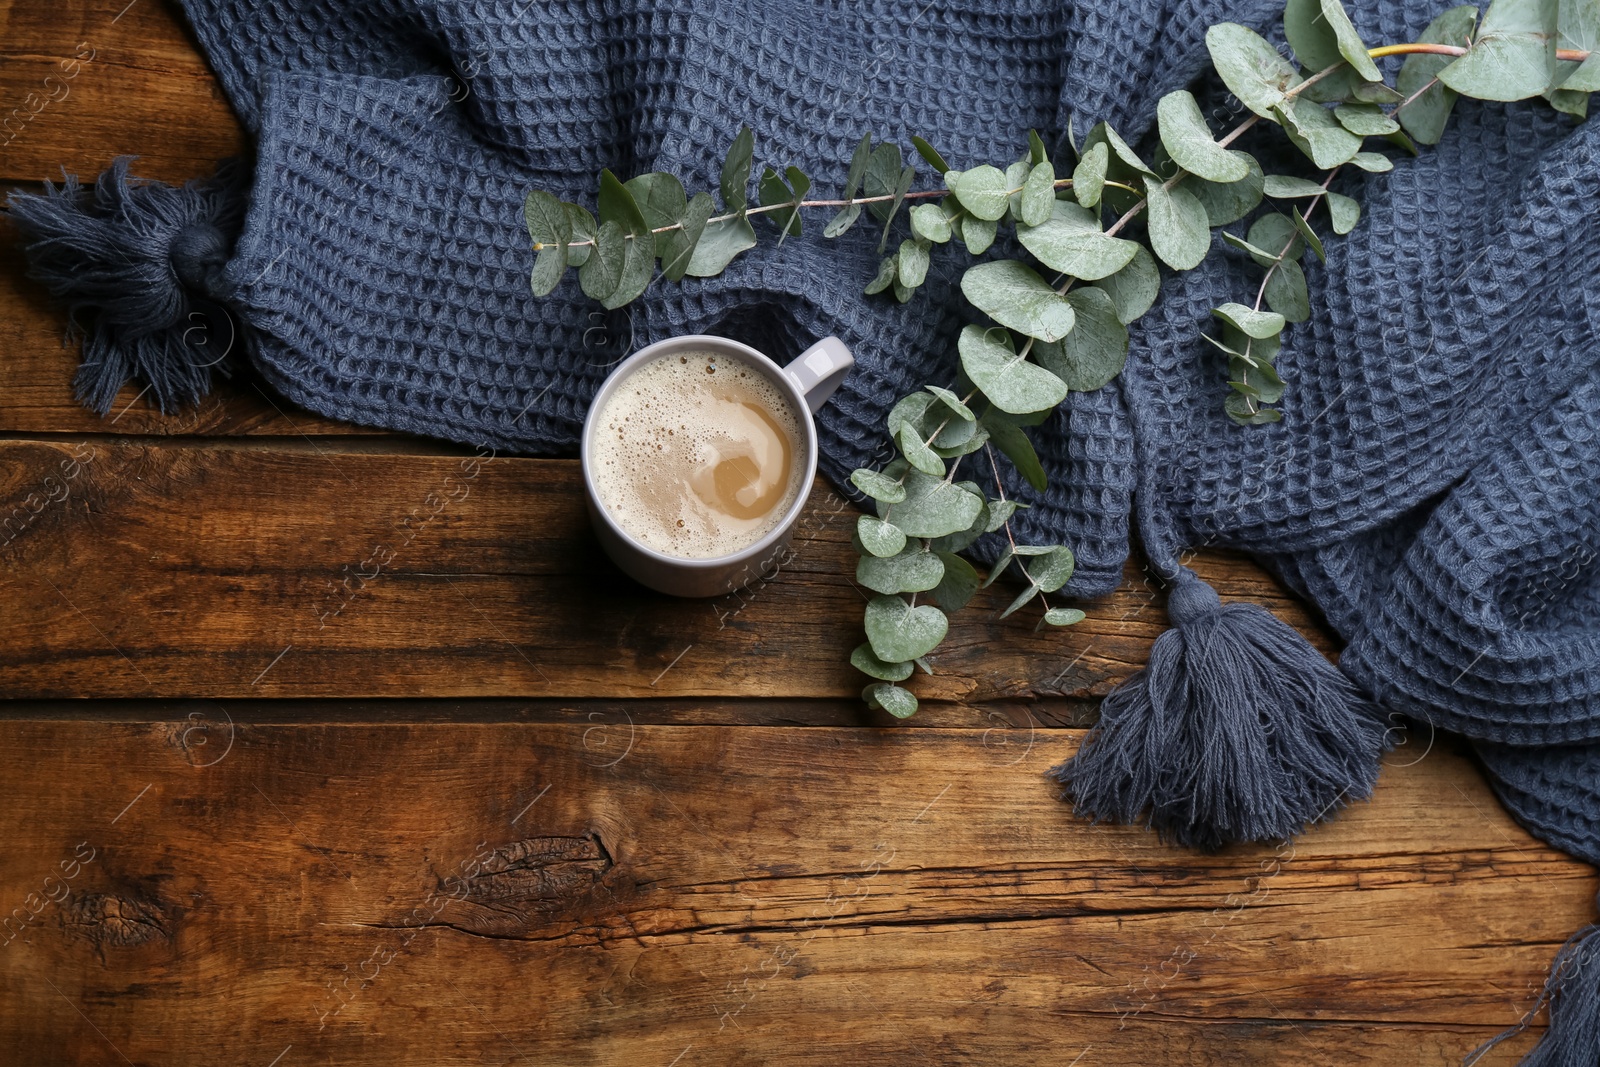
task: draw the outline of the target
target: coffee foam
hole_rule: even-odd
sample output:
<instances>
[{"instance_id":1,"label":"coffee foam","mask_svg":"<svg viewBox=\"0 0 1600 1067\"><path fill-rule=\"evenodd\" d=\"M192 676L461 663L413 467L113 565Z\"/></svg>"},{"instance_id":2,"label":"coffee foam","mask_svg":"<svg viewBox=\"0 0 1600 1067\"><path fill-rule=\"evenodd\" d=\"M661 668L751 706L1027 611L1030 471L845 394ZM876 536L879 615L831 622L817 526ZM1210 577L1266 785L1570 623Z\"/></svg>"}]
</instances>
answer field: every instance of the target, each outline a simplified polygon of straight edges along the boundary
<instances>
[{"instance_id":1,"label":"coffee foam","mask_svg":"<svg viewBox=\"0 0 1600 1067\"><path fill-rule=\"evenodd\" d=\"M590 454L591 474L603 507L624 531L649 547L670 556L695 559L722 557L748 547L776 527L799 494L804 473L803 438L799 418L787 396L763 374L734 357L707 351L673 352L643 364L615 387L598 416Z\"/></svg>"}]
</instances>

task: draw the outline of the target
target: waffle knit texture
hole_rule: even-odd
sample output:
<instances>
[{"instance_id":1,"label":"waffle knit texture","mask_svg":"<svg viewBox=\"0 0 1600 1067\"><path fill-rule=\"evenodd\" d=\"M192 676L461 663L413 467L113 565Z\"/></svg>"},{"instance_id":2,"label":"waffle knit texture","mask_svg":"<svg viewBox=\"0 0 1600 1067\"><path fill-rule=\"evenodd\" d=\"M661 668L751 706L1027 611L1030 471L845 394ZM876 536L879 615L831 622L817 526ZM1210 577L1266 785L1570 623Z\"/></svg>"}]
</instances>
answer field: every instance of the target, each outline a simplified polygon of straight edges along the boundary
<instances>
[{"instance_id":1,"label":"waffle knit texture","mask_svg":"<svg viewBox=\"0 0 1600 1067\"><path fill-rule=\"evenodd\" d=\"M639 345L687 331L728 334L785 360L830 332L852 346L859 367L819 417L823 472L841 487L851 469L887 459L882 417L901 394L954 377L955 334L971 317L955 286L967 255L937 247L927 286L907 305L860 292L876 270L874 226L826 242L816 224L778 248L772 228L717 279L657 280L634 306L605 313L569 278L546 300L532 298L522 200L531 186L592 206L598 172L672 171L691 189L715 189L724 150L743 123L755 130L757 165L800 165L823 196L841 187L854 144L866 132L904 144L920 133L960 168L1018 158L1031 126L1053 147L1106 118L1132 143L1150 148L1158 98L1191 87L1219 134L1245 116L1211 74L1203 34L1212 23L1237 20L1281 41L1281 0L866 0L767 4L726 0L380 0L353 6L294 0L182 0L198 37L256 146L247 213L226 272L230 307L253 327L257 369L294 403L336 418L535 454L570 454L607 368ZM1224 546L1255 553L1319 608L1347 644L1341 668L1390 709L1472 739L1508 809L1537 836L1597 864L1600 860L1600 215L1600 128L1531 104L1460 103L1443 143L1379 176L1346 169L1332 186L1363 201L1362 223L1308 268L1313 317L1288 329L1279 368L1288 385L1281 424L1241 429L1224 416L1225 366L1203 339L1214 306L1255 293L1260 268L1221 246L1199 270L1165 278L1157 306L1135 326L1127 372L1099 392L1074 394L1034 436L1052 484L1017 521L1024 539L1070 544L1080 560L1069 594L1103 595L1118 583L1133 532L1162 571L1187 547ZM1409 42L1447 5L1443 0L1359 0L1346 6L1369 43ZM1275 128L1244 142L1282 172L1307 173Z\"/></svg>"}]
</instances>

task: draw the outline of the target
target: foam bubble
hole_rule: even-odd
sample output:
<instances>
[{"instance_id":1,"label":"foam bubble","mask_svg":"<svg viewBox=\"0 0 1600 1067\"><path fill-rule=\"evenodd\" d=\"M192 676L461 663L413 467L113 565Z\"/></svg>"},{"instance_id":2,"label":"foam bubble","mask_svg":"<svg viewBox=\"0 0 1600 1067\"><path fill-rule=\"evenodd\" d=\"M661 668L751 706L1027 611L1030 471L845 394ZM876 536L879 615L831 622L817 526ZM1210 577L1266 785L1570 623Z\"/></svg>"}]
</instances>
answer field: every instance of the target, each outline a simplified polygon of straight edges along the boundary
<instances>
[{"instance_id":1,"label":"foam bubble","mask_svg":"<svg viewBox=\"0 0 1600 1067\"><path fill-rule=\"evenodd\" d=\"M765 376L735 357L706 351L674 352L644 363L615 388L598 415L590 468L602 506L629 535L665 555L697 559L727 556L754 543L775 528L799 493L804 472L800 421L786 395Z\"/></svg>"}]
</instances>

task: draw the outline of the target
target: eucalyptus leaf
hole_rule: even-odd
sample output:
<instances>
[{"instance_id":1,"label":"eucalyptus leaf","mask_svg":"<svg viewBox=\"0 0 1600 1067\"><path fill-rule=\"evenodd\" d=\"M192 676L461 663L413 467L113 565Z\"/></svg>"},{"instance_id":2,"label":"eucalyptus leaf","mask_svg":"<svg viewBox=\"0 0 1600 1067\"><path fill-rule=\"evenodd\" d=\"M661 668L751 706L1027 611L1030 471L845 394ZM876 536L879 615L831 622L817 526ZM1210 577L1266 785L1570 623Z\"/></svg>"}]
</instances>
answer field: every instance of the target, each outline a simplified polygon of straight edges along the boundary
<instances>
[{"instance_id":1,"label":"eucalyptus leaf","mask_svg":"<svg viewBox=\"0 0 1600 1067\"><path fill-rule=\"evenodd\" d=\"M918 427L906 423L895 436L902 453L911 466L927 475L941 477L945 474L945 465L942 459L931 450L928 443L924 440Z\"/></svg>"},{"instance_id":2,"label":"eucalyptus leaf","mask_svg":"<svg viewBox=\"0 0 1600 1067\"><path fill-rule=\"evenodd\" d=\"M573 245L569 245L568 254L569 265L573 267L581 267L587 260L597 234L597 224L593 216L588 210L577 204L567 203L563 205L570 219ZM589 242L586 244L576 244L576 242Z\"/></svg>"},{"instance_id":3,"label":"eucalyptus leaf","mask_svg":"<svg viewBox=\"0 0 1600 1067\"><path fill-rule=\"evenodd\" d=\"M915 206L910 213L910 220L913 233L922 239L936 243L947 243L952 237L952 226L943 208L938 205L925 203Z\"/></svg>"},{"instance_id":4,"label":"eucalyptus leaf","mask_svg":"<svg viewBox=\"0 0 1600 1067\"><path fill-rule=\"evenodd\" d=\"M1326 253L1320 238L1311 228L1297 207L1292 207L1291 212L1292 220L1296 228L1321 263L1326 261Z\"/></svg>"},{"instance_id":5,"label":"eucalyptus leaf","mask_svg":"<svg viewBox=\"0 0 1600 1067\"><path fill-rule=\"evenodd\" d=\"M1160 290L1160 273L1152 255L1141 246L1125 268L1095 283L1095 287L1102 289L1111 297L1120 321L1126 325L1143 316L1155 302Z\"/></svg>"},{"instance_id":6,"label":"eucalyptus leaf","mask_svg":"<svg viewBox=\"0 0 1600 1067\"><path fill-rule=\"evenodd\" d=\"M1084 208L1094 208L1099 204L1106 176L1109 150L1104 142L1089 147L1079 159L1072 176L1072 190L1077 203Z\"/></svg>"},{"instance_id":7,"label":"eucalyptus leaf","mask_svg":"<svg viewBox=\"0 0 1600 1067\"><path fill-rule=\"evenodd\" d=\"M1244 179L1249 173L1247 154L1230 150L1217 144L1193 95L1185 90L1178 90L1162 97L1157 106L1157 118L1161 143L1178 166L1207 181L1229 183Z\"/></svg>"},{"instance_id":8,"label":"eucalyptus leaf","mask_svg":"<svg viewBox=\"0 0 1600 1067\"><path fill-rule=\"evenodd\" d=\"M944 638L948 630L948 621L943 612L933 605L912 606L899 596L879 595L870 600L865 610L865 628L872 652L883 662L901 662L914 660L932 651Z\"/></svg>"},{"instance_id":9,"label":"eucalyptus leaf","mask_svg":"<svg viewBox=\"0 0 1600 1067\"><path fill-rule=\"evenodd\" d=\"M736 217L708 223L694 247L685 273L695 277L712 277L720 274L737 255L755 246L757 242L755 232L746 217Z\"/></svg>"},{"instance_id":10,"label":"eucalyptus leaf","mask_svg":"<svg viewBox=\"0 0 1600 1067\"><path fill-rule=\"evenodd\" d=\"M925 140L919 136L913 135L911 139L914 147L922 158L932 166L936 172L942 175L950 170L949 165L938 151Z\"/></svg>"},{"instance_id":11,"label":"eucalyptus leaf","mask_svg":"<svg viewBox=\"0 0 1600 1067\"><path fill-rule=\"evenodd\" d=\"M897 527L873 516L864 514L858 517L856 534L863 547L873 556L882 557L894 556L903 550L908 542L905 534Z\"/></svg>"},{"instance_id":12,"label":"eucalyptus leaf","mask_svg":"<svg viewBox=\"0 0 1600 1067\"><path fill-rule=\"evenodd\" d=\"M1390 134L1400 129L1400 125L1375 104L1347 103L1334 108L1334 117L1345 129L1360 136L1380 136Z\"/></svg>"},{"instance_id":13,"label":"eucalyptus leaf","mask_svg":"<svg viewBox=\"0 0 1600 1067\"><path fill-rule=\"evenodd\" d=\"M1031 268L1017 260L998 260L982 263L968 269L961 279L962 292L973 305L1001 324L1041 340L1058 340L1073 328L1072 306Z\"/></svg>"},{"instance_id":14,"label":"eucalyptus leaf","mask_svg":"<svg viewBox=\"0 0 1600 1067\"><path fill-rule=\"evenodd\" d=\"M1556 59L1558 28L1558 0L1493 0L1485 14L1467 54L1440 68L1436 76L1449 88L1475 99L1503 101L1522 100L1546 92L1556 80Z\"/></svg>"},{"instance_id":15,"label":"eucalyptus leaf","mask_svg":"<svg viewBox=\"0 0 1600 1067\"><path fill-rule=\"evenodd\" d=\"M918 707L917 698L908 690L885 682L867 686L863 691L863 698L870 707L883 710L898 718L908 718L914 714Z\"/></svg>"},{"instance_id":16,"label":"eucalyptus leaf","mask_svg":"<svg viewBox=\"0 0 1600 1067\"><path fill-rule=\"evenodd\" d=\"M1052 200L1052 208L1047 220L1038 225L1017 225L1017 237L1022 246L1051 269L1085 281L1099 280L1117 272L1127 265L1139 250L1138 243L1104 234L1096 214L1069 200Z\"/></svg>"},{"instance_id":17,"label":"eucalyptus leaf","mask_svg":"<svg viewBox=\"0 0 1600 1067\"><path fill-rule=\"evenodd\" d=\"M939 556L925 550L919 545L913 545L893 557L863 556L858 562L855 579L862 585L878 593L891 594L927 591L937 586L944 576L944 563Z\"/></svg>"},{"instance_id":18,"label":"eucalyptus leaf","mask_svg":"<svg viewBox=\"0 0 1600 1067\"><path fill-rule=\"evenodd\" d=\"M543 245L566 244L573 239L572 220L563 203L549 193L536 189L529 192L525 200L524 212L527 229L536 249Z\"/></svg>"},{"instance_id":19,"label":"eucalyptus leaf","mask_svg":"<svg viewBox=\"0 0 1600 1067\"><path fill-rule=\"evenodd\" d=\"M1298 177L1278 175L1266 175L1264 189L1267 196L1277 199L1319 197L1324 194L1324 187L1319 183Z\"/></svg>"},{"instance_id":20,"label":"eucalyptus leaf","mask_svg":"<svg viewBox=\"0 0 1600 1067\"><path fill-rule=\"evenodd\" d=\"M1082 287L1069 292L1066 297L1073 305L1076 317L1074 329L1058 343L1037 343L1035 349L1040 363L1063 381L1069 390L1086 392L1101 388L1122 372L1127 360L1129 340L1126 326L1121 322L1111 297L1100 288Z\"/></svg>"},{"instance_id":21,"label":"eucalyptus leaf","mask_svg":"<svg viewBox=\"0 0 1600 1067\"><path fill-rule=\"evenodd\" d=\"M898 255L885 258L881 263L877 273L864 289L865 295L874 295L889 288L897 279Z\"/></svg>"},{"instance_id":22,"label":"eucalyptus leaf","mask_svg":"<svg viewBox=\"0 0 1600 1067\"><path fill-rule=\"evenodd\" d=\"M1264 177L1260 166L1253 157L1247 157L1247 172L1244 178L1230 183L1214 183L1193 176L1183 184L1206 209L1209 227L1215 228L1233 223L1246 216L1260 204L1264 191Z\"/></svg>"},{"instance_id":23,"label":"eucalyptus leaf","mask_svg":"<svg viewBox=\"0 0 1600 1067\"><path fill-rule=\"evenodd\" d=\"M1407 57L1396 79L1396 88L1408 101L1395 114L1408 134L1422 144L1436 144L1442 136L1458 94L1438 79L1439 72L1454 61L1451 57L1415 53ZM1434 19L1417 39L1422 43L1445 44L1461 47L1471 45L1479 9L1474 5L1465 4L1446 11Z\"/></svg>"},{"instance_id":24,"label":"eucalyptus leaf","mask_svg":"<svg viewBox=\"0 0 1600 1067\"><path fill-rule=\"evenodd\" d=\"M1341 194L1330 192L1328 196L1328 207L1332 228L1336 234L1343 235L1351 232L1359 220L1361 209L1359 202Z\"/></svg>"},{"instance_id":25,"label":"eucalyptus leaf","mask_svg":"<svg viewBox=\"0 0 1600 1067\"><path fill-rule=\"evenodd\" d=\"M893 197L903 171L901 150L897 144L883 143L875 147L869 159L864 176L864 194L868 197ZM880 200L867 206L875 217L885 224L889 220L892 208L889 202Z\"/></svg>"},{"instance_id":26,"label":"eucalyptus leaf","mask_svg":"<svg viewBox=\"0 0 1600 1067\"><path fill-rule=\"evenodd\" d=\"M886 419L888 430L891 436L898 436L902 429L908 425L919 430L923 427L927 413L935 401L935 397L927 393L918 391L905 396L892 407Z\"/></svg>"},{"instance_id":27,"label":"eucalyptus leaf","mask_svg":"<svg viewBox=\"0 0 1600 1067\"><path fill-rule=\"evenodd\" d=\"M944 563L944 572L940 582L933 590L931 595L937 605L946 612L954 612L966 606L977 591L980 579L976 571L968 561L952 552L939 552L937 558Z\"/></svg>"},{"instance_id":28,"label":"eucalyptus leaf","mask_svg":"<svg viewBox=\"0 0 1600 1067\"><path fill-rule=\"evenodd\" d=\"M1274 119L1274 109L1287 102L1285 91L1304 80L1272 45L1254 31L1234 23L1223 23L1209 27L1205 39L1214 66L1228 88L1246 107L1263 118Z\"/></svg>"},{"instance_id":29,"label":"eucalyptus leaf","mask_svg":"<svg viewBox=\"0 0 1600 1067\"><path fill-rule=\"evenodd\" d=\"M1204 260L1210 245L1209 218L1205 208L1195 196L1180 184L1169 188L1158 178L1146 178L1148 224L1152 251L1175 270L1190 270Z\"/></svg>"},{"instance_id":30,"label":"eucalyptus leaf","mask_svg":"<svg viewBox=\"0 0 1600 1067\"><path fill-rule=\"evenodd\" d=\"M936 538L967 529L978 516L984 504L983 497L955 484L912 470L906 473L904 486L907 497L886 513L880 506L880 517L885 517L910 537Z\"/></svg>"},{"instance_id":31,"label":"eucalyptus leaf","mask_svg":"<svg viewBox=\"0 0 1600 1067\"><path fill-rule=\"evenodd\" d=\"M1100 122L1093 127L1085 143L1086 151L1096 144L1103 143L1108 146L1115 160L1127 175L1155 176L1155 172L1146 164L1123 138L1107 122ZM1113 166L1108 165L1108 174L1112 172Z\"/></svg>"},{"instance_id":32,"label":"eucalyptus leaf","mask_svg":"<svg viewBox=\"0 0 1600 1067\"><path fill-rule=\"evenodd\" d=\"M1074 608L1052 608L1045 612L1042 621L1053 626L1064 626L1073 625L1084 620L1087 616L1082 610Z\"/></svg>"},{"instance_id":33,"label":"eucalyptus leaf","mask_svg":"<svg viewBox=\"0 0 1600 1067\"><path fill-rule=\"evenodd\" d=\"M850 480L862 493L884 504L898 504L906 499L907 492L902 482L884 473L861 467L853 472Z\"/></svg>"},{"instance_id":34,"label":"eucalyptus leaf","mask_svg":"<svg viewBox=\"0 0 1600 1067\"><path fill-rule=\"evenodd\" d=\"M976 256L987 250L992 244L997 234L998 227L996 221L979 219L969 214L960 219L963 241L969 253Z\"/></svg>"},{"instance_id":35,"label":"eucalyptus leaf","mask_svg":"<svg viewBox=\"0 0 1600 1067\"><path fill-rule=\"evenodd\" d=\"M995 222L1004 216L1008 208L1008 188L1004 173L992 166L986 164L961 173L949 187L965 209L976 219Z\"/></svg>"},{"instance_id":36,"label":"eucalyptus leaf","mask_svg":"<svg viewBox=\"0 0 1600 1067\"><path fill-rule=\"evenodd\" d=\"M1278 335L1285 328L1285 318L1280 314L1256 310L1237 303L1226 303L1212 311L1215 316L1233 326L1249 337L1260 339Z\"/></svg>"},{"instance_id":37,"label":"eucalyptus leaf","mask_svg":"<svg viewBox=\"0 0 1600 1067\"><path fill-rule=\"evenodd\" d=\"M933 552L958 552L968 547L986 532L988 520L988 505L986 501L974 519L965 529L935 538L928 539L927 544ZM978 496L982 496L982 489L975 482L963 481L958 486Z\"/></svg>"},{"instance_id":38,"label":"eucalyptus leaf","mask_svg":"<svg viewBox=\"0 0 1600 1067\"><path fill-rule=\"evenodd\" d=\"M1276 109L1275 113L1289 138L1319 169L1328 170L1348 162L1361 150L1362 138L1352 133L1339 124L1330 110L1315 102L1294 98Z\"/></svg>"},{"instance_id":39,"label":"eucalyptus leaf","mask_svg":"<svg viewBox=\"0 0 1600 1067\"><path fill-rule=\"evenodd\" d=\"M1291 322L1305 321L1310 315L1309 295L1304 274L1298 262L1292 259L1286 258L1272 270L1267 279L1264 292L1267 305Z\"/></svg>"},{"instance_id":40,"label":"eucalyptus leaf","mask_svg":"<svg viewBox=\"0 0 1600 1067\"><path fill-rule=\"evenodd\" d=\"M786 208L767 213L767 217L779 230L782 237L802 234L802 225L798 206L810 189L810 181L798 168L790 166L782 178L770 168L765 168L758 184L759 206L766 207L783 204L792 205Z\"/></svg>"},{"instance_id":41,"label":"eucalyptus leaf","mask_svg":"<svg viewBox=\"0 0 1600 1067\"><path fill-rule=\"evenodd\" d=\"M731 144L720 175L720 189L723 201L729 212L740 213L746 210L748 203L748 185L751 172L754 140L752 131L748 126L744 126Z\"/></svg>"},{"instance_id":42,"label":"eucalyptus leaf","mask_svg":"<svg viewBox=\"0 0 1600 1067\"><path fill-rule=\"evenodd\" d=\"M609 221L600 226L591 255L579 272L580 285L584 294L593 299L604 302L618 289L627 249L633 243L626 239L623 229L617 222Z\"/></svg>"},{"instance_id":43,"label":"eucalyptus leaf","mask_svg":"<svg viewBox=\"0 0 1600 1067\"><path fill-rule=\"evenodd\" d=\"M547 243L537 254L530 278L531 290L536 297L544 297L555 289L565 274L568 263L568 246L560 243L552 244Z\"/></svg>"},{"instance_id":44,"label":"eucalyptus leaf","mask_svg":"<svg viewBox=\"0 0 1600 1067\"><path fill-rule=\"evenodd\" d=\"M961 420L970 422L975 420L976 416L966 404L953 392L940 386L929 385L924 388L939 400L944 408Z\"/></svg>"},{"instance_id":45,"label":"eucalyptus leaf","mask_svg":"<svg viewBox=\"0 0 1600 1067\"><path fill-rule=\"evenodd\" d=\"M1044 492L1047 486L1047 477L1031 441L1020 427L1002 419L985 416L983 423L989 434L991 443L1005 455L1019 473L1036 492ZM997 505L990 504L991 518Z\"/></svg>"},{"instance_id":46,"label":"eucalyptus leaf","mask_svg":"<svg viewBox=\"0 0 1600 1067\"><path fill-rule=\"evenodd\" d=\"M1393 170L1393 162L1386 157L1376 152L1364 151L1357 153L1350 161L1353 165L1363 170L1374 173L1383 173Z\"/></svg>"},{"instance_id":47,"label":"eucalyptus leaf","mask_svg":"<svg viewBox=\"0 0 1600 1067\"><path fill-rule=\"evenodd\" d=\"M1075 559L1070 549L1064 546L1049 546L1047 551L1023 562L1023 569L1032 584L1044 592L1055 592L1069 580L1075 568Z\"/></svg>"},{"instance_id":48,"label":"eucalyptus leaf","mask_svg":"<svg viewBox=\"0 0 1600 1067\"><path fill-rule=\"evenodd\" d=\"M1013 348L1009 334L1002 330L987 330L975 324L963 328L958 343L963 370L989 401L1002 411L1013 413L1029 412L1057 404L1067 395L1067 386L1061 379L1044 368L1029 362Z\"/></svg>"},{"instance_id":49,"label":"eucalyptus leaf","mask_svg":"<svg viewBox=\"0 0 1600 1067\"><path fill-rule=\"evenodd\" d=\"M639 175L623 184L640 210L646 229L653 230L678 224L687 212L688 200L681 182L671 174L657 172ZM654 249L656 254L664 259L668 256L668 242L674 231L654 233Z\"/></svg>"},{"instance_id":50,"label":"eucalyptus leaf","mask_svg":"<svg viewBox=\"0 0 1600 1067\"><path fill-rule=\"evenodd\" d=\"M882 252L886 246L890 234L894 216L900 208L914 180L915 173L912 167L906 166L902 171L893 192L893 199L889 207L885 222L884 229L878 247L878 252ZM900 291L897 284L897 296ZM904 303L905 297L900 297Z\"/></svg>"},{"instance_id":51,"label":"eucalyptus leaf","mask_svg":"<svg viewBox=\"0 0 1600 1067\"><path fill-rule=\"evenodd\" d=\"M672 281L678 281L685 275L693 261L693 255L704 233L708 220L715 210L715 203L710 194L702 191L697 193L688 201L680 229L661 235L667 238L661 255L663 276Z\"/></svg>"},{"instance_id":52,"label":"eucalyptus leaf","mask_svg":"<svg viewBox=\"0 0 1600 1067\"><path fill-rule=\"evenodd\" d=\"M902 681L910 677L914 669L912 661L890 663L879 659L873 652L870 643L863 643L851 652L850 662L856 669L872 677L885 681L893 682Z\"/></svg>"},{"instance_id":53,"label":"eucalyptus leaf","mask_svg":"<svg viewBox=\"0 0 1600 1067\"><path fill-rule=\"evenodd\" d=\"M1274 213L1258 218L1249 231L1248 242L1258 250L1264 250L1266 256L1257 258L1258 263L1265 267L1280 258L1297 261L1304 252L1304 241L1291 219L1281 214Z\"/></svg>"},{"instance_id":54,"label":"eucalyptus leaf","mask_svg":"<svg viewBox=\"0 0 1600 1067\"><path fill-rule=\"evenodd\" d=\"M897 279L908 288L914 288L921 285L925 279L930 260L929 253L926 246L913 239L906 239L901 242L898 250Z\"/></svg>"},{"instance_id":55,"label":"eucalyptus leaf","mask_svg":"<svg viewBox=\"0 0 1600 1067\"><path fill-rule=\"evenodd\" d=\"M1021 223L1028 225L1038 225L1051 218L1052 208L1056 203L1054 187L1055 175L1051 164L1047 161L1038 163L1029 172L1021 190L1017 215Z\"/></svg>"},{"instance_id":56,"label":"eucalyptus leaf","mask_svg":"<svg viewBox=\"0 0 1600 1067\"><path fill-rule=\"evenodd\" d=\"M1380 81L1382 76L1346 12L1340 0L1320 0L1323 22L1335 36L1337 53L1347 61L1359 76L1370 82Z\"/></svg>"}]
</instances>

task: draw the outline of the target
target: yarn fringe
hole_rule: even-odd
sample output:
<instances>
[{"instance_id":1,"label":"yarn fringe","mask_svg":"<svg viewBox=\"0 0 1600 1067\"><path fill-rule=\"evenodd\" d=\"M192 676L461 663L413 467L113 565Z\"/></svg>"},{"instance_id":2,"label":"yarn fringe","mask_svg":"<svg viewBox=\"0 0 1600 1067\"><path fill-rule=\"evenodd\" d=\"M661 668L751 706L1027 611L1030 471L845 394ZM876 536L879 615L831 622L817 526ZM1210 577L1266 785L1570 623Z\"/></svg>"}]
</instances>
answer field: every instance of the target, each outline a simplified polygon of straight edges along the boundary
<instances>
[{"instance_id":1,"label":"yarn fringe","mask_svg":"<svg viewBox=\"0 0 1600 1067\"><path fill-rule=\"evenodd\" d=\"M1600 1062L1600 926L1591 925L1575 934L1558 952L1541 995L1521 1022L1477 1048L1465 1061L1467 1067L1477 1063L1494 1047L1525 1030L1541 1008L1549 1004L1549 1025L1541 1040L1520 1062L1519 1067L1596 1067Z\"/></svg>"},{"instance_id":2,"label":"yarn fringe","mask_svg":"<svg viewBox=\"0 0 1600 1067\"><path fill-rule=\"evenodd\" d=\"M241 320L224 306L231 290L224 272L245 213L245 174L239 161L226 161L211 178L191 181L179 187L139 180L128 175L132 157L119 157L88 191L70 174L59 187L47 182L43 194L12 192L6 206L23 236L30 274L68 307L68 340L82 338L82 361L73 383L80 402L104 416L129 378L143 381L163 412L197 401L209 391L215 374L229 375L231 361L248 349L252 340Z\"/></svg>"},{"instance_id":3,"label":"yarn fringe","mask_svg":"<svg viewBox=\"0 0 1600 1067\"><path fill-rule=\"evenodd\" d=\"M1142 818L1167 841L1210 851L1236 841L1268 841L1288 838L1348 802L1369 796L1377 776L1386 733L1381 710L1293 629L1257 605L1222 604L1214 590L1185 567L1168 600L1173 627L1154 642L1148 665L1104 698L1100 721L1077 754L1051 772L1081 815L1096 821L1137 822Z\"/></svg>"}]
</instances>

